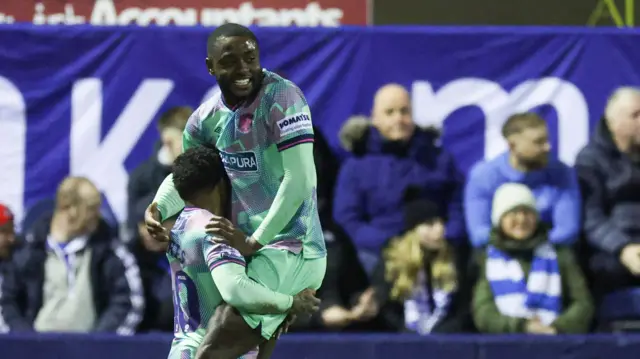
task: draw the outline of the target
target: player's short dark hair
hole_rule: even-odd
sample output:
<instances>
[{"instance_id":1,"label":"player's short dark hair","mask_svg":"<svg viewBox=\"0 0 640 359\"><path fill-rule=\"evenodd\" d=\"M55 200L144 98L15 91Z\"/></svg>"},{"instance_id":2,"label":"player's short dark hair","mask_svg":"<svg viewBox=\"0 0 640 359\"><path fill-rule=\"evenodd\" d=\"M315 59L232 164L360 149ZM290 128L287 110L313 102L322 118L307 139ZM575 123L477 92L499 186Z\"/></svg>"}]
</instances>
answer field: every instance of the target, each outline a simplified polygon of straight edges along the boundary
<instances>
[{"instance_id":1,"label":"player's short dark hair","mask_svg":"<svg viewBox=\"0 0 640 359\"><path fill-rule=\"evenodd\" d=\"M545 120L537 114L532 112L525 113L520 113L510 116L504 124L502 128L502 134L505 139L512 135L517 134L528 128L538 127L547 125Z\"/></svg>"},{"instance_id":2,"label":"player's short dark hair","mask_svg":"<svg viewBox=\"0 0 640 359\"><path fill-rule=\"evenodd\" d=\"M218 27L209 35L207 43L207 51L209 55L211 55L219 38L230 37L244 37L248 38L252 40L258 45L258 40L254 33L248 28L239 24L233 23L227 23Z\"/></svg>"},{"instance_id":3,"label":"player's short dark hair","mask_svg":"<svg viewBox=\"0 0 640 359\"><path fill-rule=\"evenodd\" d=\"M177 157L173 164L173 179L174 185L178 193L183 200L188 201L193 200L198 193L204 190L212 190L222 181L228 181L219 152L215 149L208 146L198 146L189 149Z\"/></svg>"},{"instance_id":4,"label":"player's short dark hair","mask_svg":"<svg viewBox=\"0 0 640 359\"><path fill-rule=\"evenodd\" d=\"M194 110L190 107L184 106L179 106L177 107L173 107L164 112L160 117L158 121L158 129L161 131L167 128L176 128L182 131L186 126L188 119Z\"/></svg>"}]
</instances>

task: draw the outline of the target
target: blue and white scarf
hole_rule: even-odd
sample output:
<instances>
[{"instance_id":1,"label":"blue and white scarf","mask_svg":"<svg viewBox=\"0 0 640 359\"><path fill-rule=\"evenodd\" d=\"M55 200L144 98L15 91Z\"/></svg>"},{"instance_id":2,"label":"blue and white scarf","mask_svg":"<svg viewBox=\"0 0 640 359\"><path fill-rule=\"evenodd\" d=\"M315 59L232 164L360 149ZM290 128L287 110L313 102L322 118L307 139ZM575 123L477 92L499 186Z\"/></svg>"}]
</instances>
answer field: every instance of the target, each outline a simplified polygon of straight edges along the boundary
<instances>
[{"instance_id":1,"label":"blue and white scarf","mask_svg":"<svg viewBox=\"0 0 640 359\"><path fill-rule=\"evenodd\" d=\"M562 308L561 295L562 288L559 267L555 250L552 245L546 243L537 247L534 251L534 255L527 282L520 264L504 252L492 246L488 247L487 253L486 276L494 295L494 299L500 313L506 316L522 318L529 318L538 317L541 322L546 325L551 325L560 313Z\"/></svg>"},{"instance_id":2,"label":"blue and white scarf","mask_svg":"<svg viewBox=\"0 0 640 359\"><path fill-rule=\"evenodd\" d=\"M431 307L429 299L429 292L427 288L425 276L423 271L420 271L417 282L411 297L404 301L404 309L405 327L410 330L423 335L429 334L438 323L447 315L452 297L452 293L437 289L433 291L433 300L435 308Z\"/></svg>"}]
</instances>

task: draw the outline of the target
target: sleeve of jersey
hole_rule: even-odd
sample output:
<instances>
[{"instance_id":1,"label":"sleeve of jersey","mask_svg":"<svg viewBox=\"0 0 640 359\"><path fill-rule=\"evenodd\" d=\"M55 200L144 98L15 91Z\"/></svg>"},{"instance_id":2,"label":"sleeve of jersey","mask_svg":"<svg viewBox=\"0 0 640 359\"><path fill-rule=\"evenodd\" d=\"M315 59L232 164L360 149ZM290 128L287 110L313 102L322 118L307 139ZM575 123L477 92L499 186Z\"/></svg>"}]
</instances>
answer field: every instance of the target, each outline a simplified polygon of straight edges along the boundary
<instances>
[{"instance_id":1,"label":"sleeve of jersey","mask_svg":"<svg viewBox=\"0 0 640 359\"><path fill-rule=\"evenodd\" d=\"M211 239L211 237L207 235L203 248L205 259L210 270L212 271L219 266L228 263L234 263L243 267L245 267L246 263L244 258L239 251L232 247L227 245L214 243Z\"/></svg>"},{"instance_id":2,"label":"sleeve of jersey","mask_svg":"<svg viewBox=\"0 0 640 359\"><path fill-rule=\"evenodd\" d=\"M183 200L182 200L174 186L172 174L169 174L162 183L156 193L153 202L157 203L158 209L160 213L161 221L168 219L180 212L184 208L185 204Z\"/></svg>"},{"instance_id":3,"label":"sleeve of jersey","mask_svg":"<svg viewBox=\"0 0 640 359\"><path fill-rule=\"evenodd\" d=\"M293 303L293 296L275 292L263 286L247 277L244 259L238 251L228 246L214 243L210 240L205 240L204 254L210 269L213 280L224 301L235 308L251 313L260 314L275 314L286 313L291 307Z\"/></svg>"},{"instance_id":4,"label":"sleeve of jersey","mask_svg":"<svg viewBox=\"0 0 640 359\"><path fill-rule=\"evenodd\" d=\"M205 142L202 138L203 136L201 126L200 116L198 114L198 110L192 114L188 120L185 128L183 132L183 152L191 148L199 146L204 144Z\"/></svg>"},{"instance_id":5,"label":"sleeve of jersey","mask_svg":"<svg viewBox=\"0 0 640 359\"><path fill-rule=\"evenodd\" d=\"M307 143L282 151L281 153L284 175L272 204L267 214L252 236L257 242L264 246L272 242L277 234L281 232L297 213L304 201L312 197L316 187L317 181L312 143Z\"/></svg>"},{"instance_id":6,"label":"sleeve of jersey","mask_svg":"<svg viewBox=\"0 0 640 359\"><path fill-rule=\"evenodd\" d=\"M312 143L314 140L314 135L310 110L307 102L301 90L296 86L288 81L281 84L277 84L274 93L274 102L270 110L270 114L269 118L271 135L273 140L276 144L279 152L303 143Z\"/></svg>"}]
</instances>

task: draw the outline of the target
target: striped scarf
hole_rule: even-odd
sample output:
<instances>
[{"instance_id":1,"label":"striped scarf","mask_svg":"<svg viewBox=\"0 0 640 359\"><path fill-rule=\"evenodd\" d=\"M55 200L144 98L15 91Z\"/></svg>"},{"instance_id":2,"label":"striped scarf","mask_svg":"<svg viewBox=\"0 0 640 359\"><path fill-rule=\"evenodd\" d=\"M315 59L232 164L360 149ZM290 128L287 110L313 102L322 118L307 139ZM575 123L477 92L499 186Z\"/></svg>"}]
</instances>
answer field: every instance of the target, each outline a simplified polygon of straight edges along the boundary
<instances>
[{"instance_id":1,"label":"striped scarf","mask_svg":"<svg viewBox=\"0 0 640 359\"><path fill-rule=\"evenodd\" d=\"M556 253L552 245L546 243L538 246L534 251L534 256L526 283L522 268L517 261L504 252L492 246L488 246L487 255L486 276L494 295L494 299L500 313L506 316L522 318L531 318L538 317L541 322L546 325L551 325L560 313L562 305L561 298L561 281L559 267Z\"/></svg>"},{"instance_id":2,"label":"striped scarf","mask_svg":"<svg viewBox=\"0 0 640 359\"><path fill-rule=\"evenodd\" d=\"M424 335L431 333L433 329L448 313L452 297L452 293L437 289L433 290L433 301L435 307L431 306L429 299L430 294L427 287L424 272L420 271L416 286L411 296L404 303L404 309L405 327L410 330L419 334Z\"/></svg>"}]
</instances>

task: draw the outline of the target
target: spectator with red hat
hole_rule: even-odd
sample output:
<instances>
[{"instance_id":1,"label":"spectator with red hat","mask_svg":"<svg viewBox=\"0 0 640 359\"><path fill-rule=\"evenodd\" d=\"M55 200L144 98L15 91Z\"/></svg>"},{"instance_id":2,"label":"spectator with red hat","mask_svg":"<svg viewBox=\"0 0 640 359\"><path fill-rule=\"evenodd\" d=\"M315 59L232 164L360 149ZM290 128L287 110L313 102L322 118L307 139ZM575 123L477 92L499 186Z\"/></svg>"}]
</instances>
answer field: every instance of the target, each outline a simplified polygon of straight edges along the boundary
<instances>
[{"instance_id":1,"label":"spectator with red hat","mask_svg":"<svg viewBox=\"0 0 640 359\"><path fill-rule=\"evenodd\" d=\"M6 260L10 257L15 240L14 222L14 218L13 214L10 209L6 206L0 203L0 263L6 262Z\"/></svg>"},{"instance_id":2,"label":"spectator with red hat","mask_svg":"<svg viewBox=\"0 0 640 359\"><path fill-rule=\"evenodd\" d=\"M14 219L13 213L11 211L8 207L0 203L0 288L10 267L9 265L13 247L15 242ZM3 317L1 307L0 309L0 333L8 331L8 327ZM2 292L0 289L0 299L2 296Z\"/></svg>"}]
</instances>

